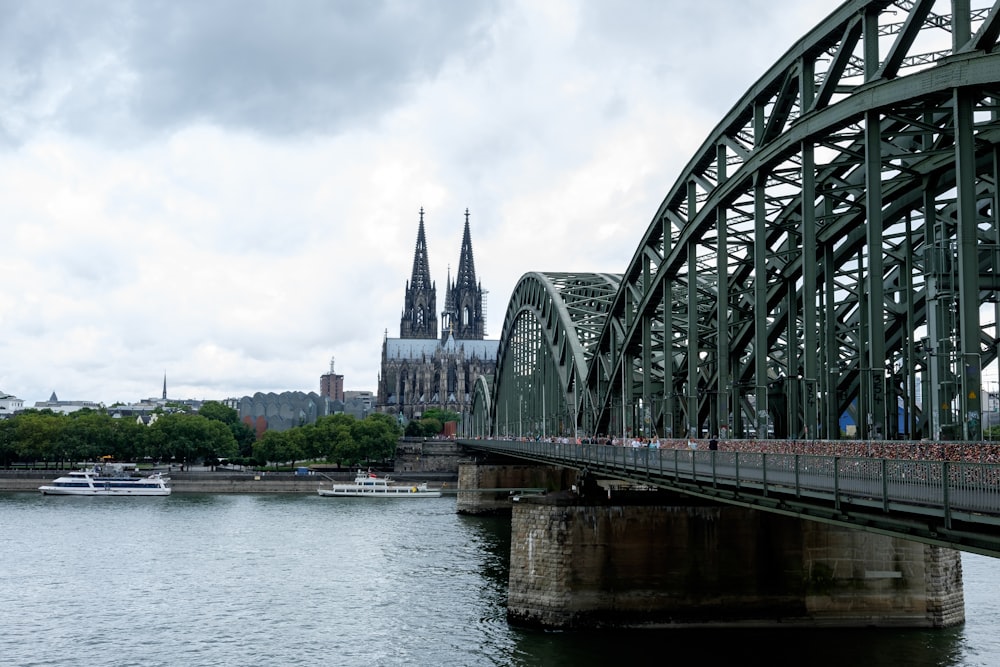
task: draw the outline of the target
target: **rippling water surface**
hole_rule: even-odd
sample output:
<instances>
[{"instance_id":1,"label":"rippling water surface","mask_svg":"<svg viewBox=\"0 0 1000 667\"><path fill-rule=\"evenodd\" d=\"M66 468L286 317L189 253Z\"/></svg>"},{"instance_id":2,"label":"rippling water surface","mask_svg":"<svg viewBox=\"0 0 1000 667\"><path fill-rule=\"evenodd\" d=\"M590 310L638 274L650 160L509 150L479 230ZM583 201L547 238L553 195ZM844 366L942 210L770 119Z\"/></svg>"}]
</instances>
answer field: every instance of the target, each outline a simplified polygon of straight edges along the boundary
<instances>
[{"instance_id":1,"label":"rippling water surface","mask_svg":"<svg viewBox=\"0 0 1000 667\"><path fill-rule=\"evenodd\" d=\"M508 626L505 615L509 520L457 516L452 498L368 502L303 495L174 495L167 498L64 498L0 492L0 664L25 666L290 665L510 665L515 666L646 665L696 661L701 665L941 665L989 667L1000 664L1000 572L994 559L964 555L967 624L949 630L768 631L698 630L533 633Z\"/></svg>"}]
</instances>

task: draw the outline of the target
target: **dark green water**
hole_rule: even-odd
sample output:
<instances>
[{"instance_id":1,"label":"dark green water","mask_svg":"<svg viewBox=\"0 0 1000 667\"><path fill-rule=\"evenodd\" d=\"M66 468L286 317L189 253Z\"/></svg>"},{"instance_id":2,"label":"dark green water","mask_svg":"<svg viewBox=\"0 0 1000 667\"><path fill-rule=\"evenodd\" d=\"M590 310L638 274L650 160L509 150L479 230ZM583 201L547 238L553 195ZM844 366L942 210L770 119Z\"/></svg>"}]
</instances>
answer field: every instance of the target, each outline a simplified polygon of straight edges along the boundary
<instances>
[{"instance_id":1,"label":"dark green water","mask_svg":"<svg viewBox=\"0 0 1000 667\"><path fill-rule=\"evenodd\" d=\"M509 627L505 615L509 520L456 516L452 498L365 502L305 495L187 495L140 499L46 497L38 494L0 493L0 665L174 666L179 665L487 665L544 666L697 664L701 665L932 666L1000 665L1000 576L994 559L964 555L967 624L950 630L767 631L701 630L574 632L535 632Z\"/></svg>"}]
</instances>

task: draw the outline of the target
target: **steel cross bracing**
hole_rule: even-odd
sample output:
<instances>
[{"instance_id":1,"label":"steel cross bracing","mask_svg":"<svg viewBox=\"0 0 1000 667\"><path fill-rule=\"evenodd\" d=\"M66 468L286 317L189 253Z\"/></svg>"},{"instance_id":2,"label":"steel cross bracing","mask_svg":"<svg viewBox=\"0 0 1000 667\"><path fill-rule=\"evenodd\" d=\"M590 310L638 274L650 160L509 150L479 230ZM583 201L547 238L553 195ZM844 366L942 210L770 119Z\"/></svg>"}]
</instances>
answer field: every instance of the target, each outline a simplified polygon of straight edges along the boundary
<instances>
[{"instance_id":1,"label":"steel cross bracing","mask_svg":"<svg viewBox=\"0 0 1000 667\"><path fill-rule=\"evenodd\" d=\"M675 436L713 432L731 436L838 437L840 415L851 414L862 437L981 437L982 368L997 357L999 230L995 188L1000 167L1000 54L992 53L1000 27L998 3L849 1L794 45L738 102L703 143L656 211L614 295L585 302L591 325L604 320L583 354L560 336L588 317L558 304L562 291L552 290L531 310L517 287L505 324L491 412L495 434L541 434L543 414L550 431ZM553 411L569 407L577 418L552 423Z\"/></svg>"}]
</instances>

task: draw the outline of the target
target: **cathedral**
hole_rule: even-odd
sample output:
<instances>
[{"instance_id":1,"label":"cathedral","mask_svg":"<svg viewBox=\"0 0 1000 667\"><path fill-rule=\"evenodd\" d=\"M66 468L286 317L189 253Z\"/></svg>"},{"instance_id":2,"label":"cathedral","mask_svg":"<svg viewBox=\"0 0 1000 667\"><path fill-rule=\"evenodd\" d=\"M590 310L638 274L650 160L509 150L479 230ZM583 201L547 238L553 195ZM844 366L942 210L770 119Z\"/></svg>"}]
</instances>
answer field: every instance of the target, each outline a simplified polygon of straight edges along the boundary
<instances>
[{"instance_id":1,"label":"cathedral","mask_svg":"<svg viewBox=\"0 0 1000 667\"><path fill-rule=\"evenodd\" d=\"M474 384L481 375L492 377L495 371L499 340L485 340L485 321L484 292L476 277L467 208L457 274L453 281L449 270L443 307L438 324L436 284L431 280L424 226L424 211L421 207L411 278L406 283L399 338L384 337L378 388L377 411L398 416L401 423L418 418L429 408L440 408L463 414L471 408Z\"/></svg>"}]
</instances>

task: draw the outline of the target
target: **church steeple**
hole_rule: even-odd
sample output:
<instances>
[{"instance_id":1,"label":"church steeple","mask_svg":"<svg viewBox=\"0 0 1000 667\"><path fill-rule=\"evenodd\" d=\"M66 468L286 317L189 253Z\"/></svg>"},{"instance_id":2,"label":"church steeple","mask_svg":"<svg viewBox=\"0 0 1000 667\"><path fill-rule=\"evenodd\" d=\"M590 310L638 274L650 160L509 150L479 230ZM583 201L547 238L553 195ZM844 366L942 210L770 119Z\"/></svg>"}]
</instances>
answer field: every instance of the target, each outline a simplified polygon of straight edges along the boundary
<instances>
[{"instance_id":1,"label":"church steeple","mask_svg":"<svg viewBox=\"0 0 1000 667\"><path fill-rule=\"evenodd\" d=\"M454 300L452 292L452 282L450 272L450 264L446 280L446 288L444 308L441 314L441 337L442 341L446 341L449 335L453 331L457 317Z\"/></svg>"},{"instance_id":2,"label":"church steeple","mask_svg":"<svg viewBox=\"0 0 1000 667\"><path fill-rule=\"evenodd\" d=\"M470 232L469 219L469 211L467 207L465 214L465 220L462 245L461 247L458 274L456 280L456 286L463 289L476 287L476 276Z\"/></svg>"},{"instance_id":3,"label":"church steeple","mask_svg":"<svg viewBox=\"0 0 1000 667\"><path fill-rule=\"evenodd\" d=\"M406 286L404 308L401 319L400 338L437 338L436 285L431 281L429 268L424 225L424 211L421 206L418 231L411 277Z\"/></svg>"},{"instance_id":4,"label":"church steeple","mask_svg":"<svg viewBox=\"0 0 1000 667\"><path fill-rule=\"evenodd\" d=\"M452 319L451 323L456 339L481 340L485 338L484 305L484 295L481 286L477 283L469 223L469 210L466 209L463 236L458 269L455 280L449 284L449 301L448 306Z\"/></svg>"}]
</instances>

